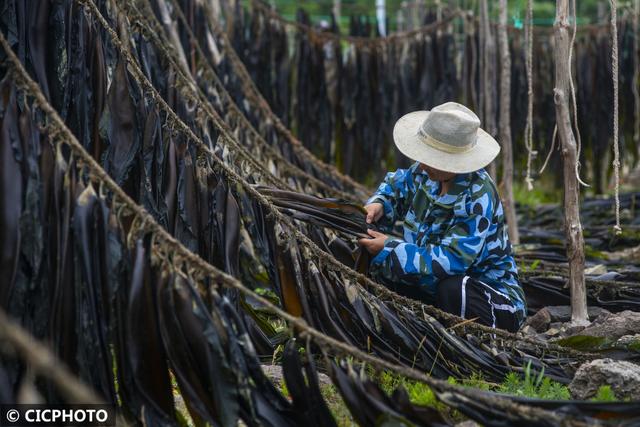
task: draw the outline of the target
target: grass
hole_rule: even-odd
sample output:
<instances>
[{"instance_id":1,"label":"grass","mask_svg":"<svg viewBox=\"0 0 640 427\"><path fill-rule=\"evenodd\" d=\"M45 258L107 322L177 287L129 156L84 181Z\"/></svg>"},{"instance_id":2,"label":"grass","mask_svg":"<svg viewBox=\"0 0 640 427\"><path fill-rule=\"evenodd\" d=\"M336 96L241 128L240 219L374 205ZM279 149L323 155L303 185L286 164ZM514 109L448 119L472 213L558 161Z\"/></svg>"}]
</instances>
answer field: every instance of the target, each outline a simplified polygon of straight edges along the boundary
<instances>
[{"instance_id":1,"label":"grass","mask_svg":"<svg viewBox=\"0 0 640 427\"><path fill-rule=\"evenodd\" d=\"M514 198L517 203L535 208L541 204L558 203L562 201L560 189L559 191L556 186L552 186L543 182L536 181L533 189L529 191L524 183L516 180L514 180L513 185Z\"/></svg>"},{"instance_id":2,"label":"grass","mask_svg":"<svg viewBox=\"0 0 640 427\"><path fill-rule=\"evenodd\" d=\"M512 372L507 375L502 383L497 384L488 381L479 373L474 373L468 378L462 379L448 378L450 384L530 398L558 400L570 400L570 394L567 387L544 376L544 372L534 372L530 363L524 369L524 377ZM434 392L426 384L408 379L386 371L376 374L371 368L368 373L378 384L384 392L391 395L397 387L404 387L407 392L412 403L416 405L435 408L454 424L467 418L457 411L453 410L438 400ZM321 393L339 427L351 427L358 426L355 422L336 387L331 384L320 384ZM600 387L592 401L611 402L619 400L609 385ZM180 425L185 427L192 426L193 422L182 402L177 409L177 414ZM286 397L291 398L286 384L283 380L279 385L280 392ZM172 374L172 383L174 394L179 396L180 392L175 379Z\"/></svg>"}]
</instances>

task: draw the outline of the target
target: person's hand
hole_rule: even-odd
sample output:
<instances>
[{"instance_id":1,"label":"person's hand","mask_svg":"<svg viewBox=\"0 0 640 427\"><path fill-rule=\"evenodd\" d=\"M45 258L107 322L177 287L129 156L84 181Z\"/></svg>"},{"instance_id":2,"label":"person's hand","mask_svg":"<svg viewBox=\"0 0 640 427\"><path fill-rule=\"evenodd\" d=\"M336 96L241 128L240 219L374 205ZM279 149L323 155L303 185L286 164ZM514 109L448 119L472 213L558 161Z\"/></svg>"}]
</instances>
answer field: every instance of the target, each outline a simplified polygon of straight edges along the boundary
<instances>
[{"instance_id":1,"label":"person's hand","mask_svg":"<svg viewBox=\"0 0 640 427\"><path fill-rule=\"evenodd\" d=\"M377 202L374 202L363 207L367 212L366 223L369 224L376 222L383 216L384 212L384 208L382 204Z\"/></svg>"},{"instance_id":2,"label":"person's hand","mask_svg":"<svg viewBox=\"0 0 640 427\"><path fill-rule=\"evenodd\" d=\"M364 248L371 254L375 256L381 251L388 236L382 233L369 229L368 233L372 238L363 238L358 240L358 243Z\"/></svg>"}]
</instances>

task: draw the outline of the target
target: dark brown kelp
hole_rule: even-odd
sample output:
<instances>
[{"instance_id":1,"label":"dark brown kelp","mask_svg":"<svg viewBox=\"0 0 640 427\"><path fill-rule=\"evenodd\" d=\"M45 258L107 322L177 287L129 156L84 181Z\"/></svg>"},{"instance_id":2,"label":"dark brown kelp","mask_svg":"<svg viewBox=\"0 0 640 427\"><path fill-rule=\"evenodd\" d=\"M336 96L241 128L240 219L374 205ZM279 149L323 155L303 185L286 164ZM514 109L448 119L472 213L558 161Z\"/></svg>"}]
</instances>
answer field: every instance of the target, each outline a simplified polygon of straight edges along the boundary
<instances>
[{"instance_id":1,"label":"dark brown kelp","mask_svg":"<svg viewBox=\"0 0 640 427\"><path fill-rule=\"evenodd\" d=\"M20 134L20 141L34 141L54 150L62 186L47 186L47 205L61 213L27 216L25 223L39 226L23 228L32 240L52 229L69 240L72 256L66 260L76 280L62 276L63 296L71 299L76 314L72 319L59 316L62 305L50 305L38 276L55 255L53 245L32 245L20 260L19 269L36 291L21 300L30 308L20 313L22 323L48 339L38 320L52 315L81 332L73 336L57 335L58 351L70 344L69 357L84 357L77 372L112 402L124 399L123 413L136 422L172 423L166 371L153 378L141 368L138 355L150 348L158 352L149 365L161 370L165 358L193 419L217 425L235 425L240 418L248 425L299 425L320 398L313 384L297 388L293 403L288 402L262 373L252 341L259 329L255 314L267 310L291 323L292 332L328 350L350 354L440 387L440 399L451 393L463 402L472 392L421 375L413 366L439 377L467 375L476 370L484 370L497 380L529 359L562 381L568 377L560 366L581 361L590 356L565 351L468 325L450 330L433 317L390 297L380 298L362 288L367 282L329 256L314 261L315 247L299 235L313 229L284 216L250 184L262 183L262 173L226 150L232 144L214 136L229 133L226 124L207 119L192 107L189 87L171 84L176 74L151 72L158 66L139 68L98 12L110 10L87 3L83 13L89 25L111 40L105 48L114 66L123 61L136 108L156 106L158 110L136 121L136 129L148 129L144 150L133 150L134 158L123 185L129 197L95 160L86 152L41 97L37 108L22 117L46 137L28 139L34 132ZM305 321L291 316L206 261L213 260L251 285L269 291L276 281L275 259L282 255ZM140 37L130 46L143 64L159 61L154 46ZM161 170L167 181L160 191L148 189L161 183L149 179L141 180L141 166L152 164L143 174ZM298 363L288 363L291 383L301 385L300 378L315 377L311 366L297 376ZM30 161L20 176L36 181L45 162ZM494 396L496 411L518 411L519 406ZM149 193L159 210L142 211L140 193ZM25 71L14 63L10 77L26 87ZM139 340L140 329L128 326L135 322L146 331L158 328L159 335ZM114 394L114 375L135 379ZM320 425L332 425L324 409L314 406ZM38 91L30 83L23 105L30 105ZM347 338L353 347L319 333L319 329L342 339ZM399 398L384 405L406 408L406 401ZM163 200L173 211L173 220L161 210ZM350 221L351 206L335 219ZM116 124L106 115L101 116L105 129ZM28 150L28 155L37 160L43 151ZM140 347L126 355L128 341ZM20 211L36 212L23 200ZM531 410L537 417L552 416L541 410ZM336 209L340 207L332 200L325 208ZM4 53L12 52L3 36ZM216 255L229 249L228 260ZM219 225L209 221L220 212ZM95 345L95 354L88 354L88 344ZM319 304L324 307L322 316L316 315ZM131 29L126 20L117 27ZM330 241L322 233L317 240ZM38 274L28 268L39 265ZM56 397L43 391L48 400Z\"/></svg>"},{"instance_id":2,"label":"dark brown kelp","mask_svg":"<svg viewBox=\"0 0 640 427\"><path fill-rule=\"evenodd\" d=\"M337 165L341 171L361 179L380 178L382 172L407 159L395 149L390 132L397 118L412 110L429 109L445 101L459 100L476 111L481 111L482 70L478 65L478 35L481 30L479 21L454 11L443 22L425 26L414 32L392 34L388 37L370 37L370 31L364 31L365 37L352 37L360 34L358 20L354 20L350 35L338 35L312 27L304 13L298 13L295 22L284 19L263 0L253 0L244 8L238 7L223 17L236 23L227 33L242 63L223 58L221 68L229 61L230 87L234 88L245 73L251 76L256 87L278 115L317 156ZM583 150L580 160L594 165L590 181L598 194L603 194L609 171L606 159L612 135L612 90L596 90L605 82L611 81L610 32L608 25L579 26L573 54L578 72L576 80L577 112L582 133ZM533 92L535 105L534 114L535 150L546 154L555 123L553 103L553 66L550 29L538 28L534 37ZM514 60L511 65L511 99L526 99L527 87L524 57L523 31L509 27L509 44ZM619 20L620 88L630 94L633 86L633 30L630 17ZM526 153L522 138L526 122L526 103L515 103L511 112L511 129L516 163L524 166ZM626 97L621 103L621 137L629 144L629 164L636 165L637 142L633 141L634 119L633 97ZM275 79L288 78L290 90L282 91ZM235 89L237 99L250 96L249 90ZM334 85L339 88L339 102L328 102L334 95ZM559 166L560 158L554 152L551 163ZM493 121L497 122L498 109L494 109ZM454 58L464 53L460 63ZM326 69L335 70L328 78ZM296 49L282 48L288 43ZM457 42L465 36L466 43ZM341 59L336 66L335 58Z\"/></svg>"}]
</instances>

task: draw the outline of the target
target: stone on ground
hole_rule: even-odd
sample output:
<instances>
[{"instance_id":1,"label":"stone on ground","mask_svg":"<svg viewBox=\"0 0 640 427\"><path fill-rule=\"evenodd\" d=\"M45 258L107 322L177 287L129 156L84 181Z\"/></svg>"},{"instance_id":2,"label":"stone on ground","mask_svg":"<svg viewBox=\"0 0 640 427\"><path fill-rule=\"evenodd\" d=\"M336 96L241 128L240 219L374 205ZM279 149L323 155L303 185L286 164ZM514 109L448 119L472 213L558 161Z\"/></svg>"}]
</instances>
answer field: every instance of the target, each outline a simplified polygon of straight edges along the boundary
<instances>
[{"instance_id":1,"label":"stone on ground","mask_svg":"<svg viewBox=\"0 0 640 427\"><path fill-rule=\"evenodd\" d=\"M284 383L284 379L282 371L282 367L279 365L274 365L262 364L261 367L266 376L270 378L275 384L279 386ZM318 378L320 386L332 384L331 379L325 374L318 372Z\"/></svg>"},{"instance_id":2,"label":"stone on ground","mask_svg":"<svg viewBox=\"0 0 640 427\"><path fill-rule=\"evenodd\" d=\"M637 334L640 329L640 312L627 310L617 313L603 313L593 322L579 333L585 335L599 337L605 337L614 340L624 336Z\"/></svg>"},{"instance_id":3,"label":"stone on ground","mask_svg":"<svg viewBox=\"0 0 640 427\"><path fill-rule=\"evenodd\" d=\"M609 385L617 398L622 399L630 398L636 400L640 398L640 366L630 362L622 361L615 361L611 359L597 359L581 365L569 387L571 394L574 398L583 400L591 398L595 396L599 387Z\"/></svg>"}]
</instances>

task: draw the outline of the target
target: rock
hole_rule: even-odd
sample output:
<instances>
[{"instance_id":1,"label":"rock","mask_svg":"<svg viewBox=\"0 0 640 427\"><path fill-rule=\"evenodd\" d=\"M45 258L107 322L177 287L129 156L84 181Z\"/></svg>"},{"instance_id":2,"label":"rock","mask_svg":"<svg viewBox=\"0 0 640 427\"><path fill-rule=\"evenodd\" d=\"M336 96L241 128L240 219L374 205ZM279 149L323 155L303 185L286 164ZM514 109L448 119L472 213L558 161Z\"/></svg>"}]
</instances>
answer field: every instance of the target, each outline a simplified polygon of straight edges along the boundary
<instances>
[{"instance_id":1,"label":"rock","mask_svg":"<svg viewBox=\"0 0 640 427\"><path fill-rule=\"evenodd\" d=\"M631 351L635 351L640 353L640 334L636 334L634 335L625 335L618 339L614 345L616 348L623 349L627 349Z\"/></svg>"},{"instance_id":2,"label":"rock","mask_svg":"<svg viewBox=\"0 0 640 427\"><path fill-rule=\"evenodd\" d=\"M624 361L615 361L611 359L597 359L581 365L569 387L572 397L578 399L582 400L591 398L595 396L599 387L605 385L609 385L615 394L617 398L622 399L628 398L637 399L640 394L640 366Z\"/></svg>"},{"instance_id":3,"label":"rock","mask_svg":"<svg viewBox=\"0 0 640 427\"><path fill-rule=\"evenodd\" d=\"M535 328L534 330L530 325L524 325L520 331L520 332L526 335L534 335L536 332Z\"/></svg>"},{"instance_id":4,"label":"rock","mask_svg":"<svg viewBox=\"0 0 640 427\"><path fill-rule=\"evenodd\" d=\"M549 327L550 328L558 329L562 329L564 324L562 323L564 322L552 322Z\"/></svg>"},{"instance_id":5,"label":"rock","mask_svg":"<svg viewBox=\"0 0 640 427\"><path fill-rule=\"evenodd\" d=\"M278 365L270 365L262 364L261 367L265 375L270 378L271 381L275 384L279 386L284 382L282 371L282 367Z\"/></svg>"},{"instance_id":6,"label":"rock","mask_svg":"<svg viewBox=\"0 0 640 427\"><path fill-rule=\"evenodd\" d=\"M554 336L558 335L561 331L561 329L555 328L549 328L546 332L545 334L548 336Z\"/></svg>"},{"instance_id":7,"label":"rock","mask_svg":"<svg viewBox=\"0 0 640 427\"><path fill-rule=\"evenodd\" d=\"M598 337L605 337L614 340L626 335L633 335L640 331L640 312L635 312L628 310L618 313L604 313L599 316L579 334Z\"/></svg>"},{"instance_id":8,"label":"rock","mask_svg":"<svg viewBox=\"0 0 640 427\"><path fill-rule=\"evenodd\" d=\"M542 309L548 311L552 322L569 322L571 319L571 306L549 306ZM610 313L609 311L600 307L588 307L588 315L590 319L595 319L604 313ZM550 326L553 327L553 324Z\"/></svg>"},{"instance_id":9,"label":"rock","mask_svg":"<svg viewBox=\"0 0 640 427\"><path fill-rule=\"evenodd\" d=\"M480 427L480 425L475 422L471 420L467 420L454 425L456 426L454 427Z\"/></svg>"},{"instance_id":10,"label":"rock","mask_svg":"<svg viewBox=\"0 0 640 427\"><path fill-rule=\"evenodd\" d=\"M525 323L525 328L527 327L531 328L537 332L543 332L547 330L551 321L551 317L548 310L545 308L541 308L535 315L528 318Z\"/></svg>"},{"instance_id":11,"label":"rock","mask_svg":"<svg viewBox=\"0 0 640 427\"><path fill-rule=\"evenodd\" d=\"M272 365L263 364L261 367L266 376L267 376L278 386L284 383L282 368L280 365ZM325 374L319 372L317 373L320 386L332 384L331 379Z\"/></svg>"},{"instance_id":12,"label":"rock","mask_svg":"<svg viewBox=\"0 0 640 427\"><path fill-rule=\"evenodd\" d=\"M586 327L582 325L578 325L574 326L568 326L564 331L562 335L566 337L575 335L581 333Z\"/></svg>"}]
</instances>

